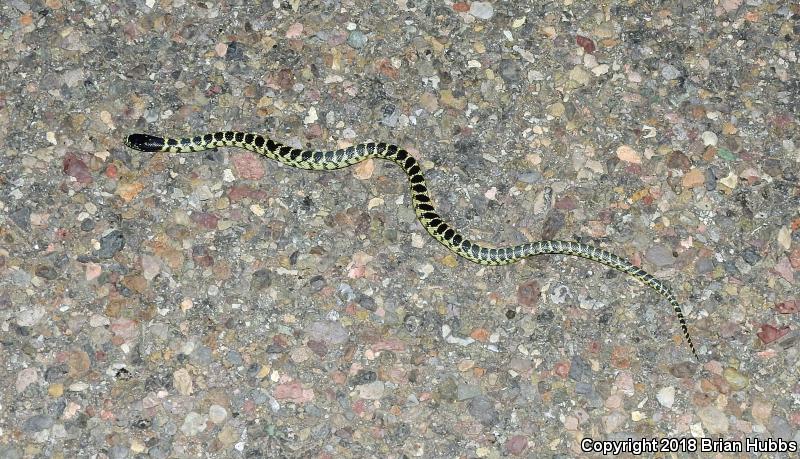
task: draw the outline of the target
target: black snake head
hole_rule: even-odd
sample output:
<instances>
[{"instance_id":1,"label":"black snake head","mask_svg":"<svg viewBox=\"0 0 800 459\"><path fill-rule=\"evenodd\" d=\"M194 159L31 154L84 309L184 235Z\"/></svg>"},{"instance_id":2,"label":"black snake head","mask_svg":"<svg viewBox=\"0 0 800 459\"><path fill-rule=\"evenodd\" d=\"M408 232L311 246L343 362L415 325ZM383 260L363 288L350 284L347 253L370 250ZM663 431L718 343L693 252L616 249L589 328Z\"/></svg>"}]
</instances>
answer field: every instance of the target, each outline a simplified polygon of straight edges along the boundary
<instances>
[{"instance_id":1,"label":"black snake head","mask_svg":"<svg viewBox=\"0 0 800 459\"><path fill-rule=\"evenodd\" d=\"M164 138L144 134L140 134L132 134L126 137L125 143L128 147L145 152L156 152L161 151L165 143Z\"/></svg>"}]
</instances>

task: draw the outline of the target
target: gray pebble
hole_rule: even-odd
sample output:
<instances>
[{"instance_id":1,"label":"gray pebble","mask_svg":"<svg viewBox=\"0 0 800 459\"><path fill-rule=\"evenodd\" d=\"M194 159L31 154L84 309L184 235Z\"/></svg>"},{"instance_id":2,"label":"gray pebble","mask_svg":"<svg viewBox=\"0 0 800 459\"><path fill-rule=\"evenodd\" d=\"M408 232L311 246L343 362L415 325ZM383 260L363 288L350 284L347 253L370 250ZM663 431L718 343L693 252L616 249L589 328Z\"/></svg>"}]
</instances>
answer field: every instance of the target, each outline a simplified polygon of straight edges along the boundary
<instances>
[{"instance_id":1,"label":"gray pebble","mask_svg":"<svg viewBox=\"0 0 800 459\"><path fill-rule=\"evenodd\" d=\"M15 222L17 226L24 230L30 230L30 218L31 210L28 208L24 207L17 210L10 214L10 218Z\"/></svg>"},{"instance_id":2,"label":"gray pebble","mask_svg":"<svg viewBox=\"0 0 800 459\"><path fill-rule=\"evenodd\" d=\"M542 310L544 311L539 312L535 315L535 319L537 322L544 323L548 323L553 321L554 317L554 312L550 310Z\"/></svg>"},{"instance_id":3,"label":"gray pebble","mask_svg":"<svg viewBox=\"0 0 800 459\"><path fill-rule=\"evenodd\" d=\"M526 183L533 184L541 182L543 176L537 171L529 171L531 172L526 172L518 176L518 180Z\"/></svg>"},{"instance_id":4,"label":"gray pebble","mask_svg":"<svg viewBox=\"0 0 800 459\"><path fill-rule=\"evenodd\" d=\"M575 392L580 395L587 396L591 396L594 392L594 387L592 384L585 382L577 382L575 386Z\"/></svg>"},{"instance_id":5,"label":"gray pebble","mask_svg":"<svg viewBox=\"0 0 800 459\"><path fill-rule=\"evenodd\" d=\"M681 73L677 68L670 64L666 64L661 70L662 77L667 80L672 80L676 79L680 77Z\"/></svg>"},{"instance_id":6,"label":"gray pebble","mask_svg":"<svg viewBox=\"0 0 800 459\"><path fill-rule=\"evenodd\" d=\"M55 382L60 380L69 372L68 368L66 364L60 364L58 365L54 365L49 367L45 370L44 377L47 382Z\"/></svg>"},{"instance_id":7,"label":"gray pebble","mask_svg":"<svg viewBox=\"0 0 800 459\"><path fill-rule=\"evenodd\" d=\"M243 364L243 360L240 353L238 351L234 350L229 350L226 356L226 360L232 365L235 366L239 366Z\"/></svg>"},{"instance_id":8,"label":"gray pebble","mask_svg":"<svg viewBox=\"0 0 800 459\"><path fill-rule=\"evenodd\" d=\"M19 286L25 286L29 285L32 277L28 272L22 269L18 269L11 272L10 278L12 283Z\"/></svg>"},{"instance_id":9,"label":"gray pebble","mask_svg":"<svg viewBox=\"0 0 800 459\"><path fill-rule=\"evenodd\" d=\"M435 391L436 394L440 400L452 402L452 401L456 400L458 388L457 384L452 378L448 378L440 383L436 388Z\"/></svg>"},{"instance_id":10,"label":"gray pebble","mask_svg":"<svg viewBox=\"0 0 800 459\"><path fill-rule=\"evenodd\" d=\"M589 381L591 378L591 370L589 364L578 355L572 357L569 373L569 378L575 381Z\"/></svg>"},{"instance_id":11,"label":"gray pebble","mask_svg":"<svg viewBox=\"0 0 800 459\"><path fill-rule=\"evenodd\" d=\"M95 221L89 218L85 218L81 223L80 227L82 231L88 232L94 229L95 225Z\"/></svg>"},{"instance_id":12,"label":"gray pebble","mask_svg":"<svg viewBox=\"0 0 800 459\"><path fill-rule=\"evenodd\" d=\"M252 274L251 285L251 290L259 291L270 287L272 282L271 277L269 270L265 269L259 269Z\"/></svg>"},{"instance_id":13,"label":"gray pebble","mask_svg":"<svg viewBox=\"0 0 800 459\"><path fill-rule=\"evenodd\" d=\"M314 292L318 292L327 285L327 281L324 277L320 275L316 275L311 278L309 283L312 291Z\"/></svg>"},{"instance_id":14,"label":"gray pebble","mask_svg":"<svg viewBox=\"0 0 800 459\"><path fill-rule=\"evenodd\" d=\"M321 321L313 323L309 328L309 338L316 341L321 341L329 345L334 344L340 344L346 342L350 336L348 332L339 322Z\"/></svg>"},{"instance_id":15,"label":"gray pebble","mask_svg":"<svg viewBox=\"0 0 800 459\"><path fill-rule=\"evenodd\" d=\"M470 384L465 384L461 383L463 384L458 384L457 393L457 400L461 401L471 399L480 395L481 391L479 386Z\"/></svg>"},{"instance_id":16,"label":"gray pebble","mask_svg":"<svg viewBox=\"0 0 800 459\"><path fill-rule=\"evenodd\" d=\"M149 448L148 453L149 457L155 459L165 459L169 457L169 453L170 449L166 447L164 447L157 445Z\"/></svg>"},{"instance_id":17,"label":"gray pebble","mask_svg":"<svg viewBox=\"0 0 800 459\"><path fill-rule=\"evenodd\" d=\"M374 371L368 370L359 370L355 376L351 378L351 384L356 385L360 385L367 384L373 382L377 379L377 375Z\"/></svg>"},{"instance_id":18,"label":"gray pebble","mask_svg":"<svg viewBox=\"0 0 800 459\"><path fill-rule=\"evenodd\" d=\"M704 186L707 191L712 191L716 189L717 183L717 178L713 170L710 168L705 170L704 179Z\"/></svg>"},{"instance_id":19,"label":"gray pebble","mask_svg":"<svg viewBox=\"0 0 800 459\"><path fill-rule=\"evenodd\" d=\"M311 433L312 437L319 440L325 438L329 435L330 431L329 426L325 423L320 423L311 428Z\"/></svg>"},{"instance_id":20,"label":"gray pebble","mask_svg":"<svg viewBox=\"0 0 800 459\"><path fill-rule=\"evenodd\" d=\"M110 232L101 238L100 243L101 247L97 253L97 256L102 259L107 259L112 258L115 254L123 249L125 245L125 237L121 230L115 229Z\"/></svg>"},{"instance_id":21,"label":"gray pebble","mask_svg":"<svg viewBox=\"0 0 800 459\"><path fill-rule=\"evenodd\" d=\"M672 366L669 371L674 377L679 378L689 378L693 376L696 371L696 367L694 363L688 362L682 362Z\"/></svg>"},{"instance_id":22,"label":"gray pebble","mask_svg":"<svg viewBox=\"0 0 800 459\"><path fill-rule=\"evenodd\" d=\"M194 363L204 365L209 365L213 360L213 353L211 349L207 346L201 345L194 350L190 356L190 360Z\"/></svg>"},{"instance_id":23,"label":"gray pebble","mask_svg":"<svg viewBox=\"0 0 800 459\"><path fill-rule=\"evenodd\" d=\"M26 432L38 432L52 427L54 423L54 419L49 416L45 415L34 415L26 420L23 425L23 430Z\"/></svg>"},{"instance_id":24,"label":"gray pebble","mask_svg":"<svg viewBox=\"0 0 800 459\"><path fill-rule=\"evenodd\" d=\"M373 298L359 293L357 303L363 308L372 312L374 312L377 310L377 306Z\"/></svg>"},{"instance_id":25,"label":"gray pebble","mask_svg":"<svg viewBox=\"0 0 800 459\"><path fill-rule=\"evenodd\" d=\"M762 257L758 253L755 248L751 247L748 247L743 251L742 256L745 262L752 266L759 262Z\"/></svg>"},{"instance_id":26,"label":"gray pebble","mask_svg":"<svg viewBox=\"0 0 800 459\"><path fill-rule=\"evenodd\" d=\"M263 391L264 390L256 389L258 390L253 390L251 395L253 402L257 404L258 405L262 405L266 403L269 398L270 398L268 394Z\"/></svg>"},{"instance_id":27,"label":"gray pebble","mask_svg":"<svg viewBox=\"0 0 800 459\"><path fill-rule=\"evenodd\" d=\"M506 83L515 83L519 81L520 77L519 66L517 62L509 59L505 59L500 62L500 74L503 79Z\"/></svg>"},{"instance_id":28,"label":"gray pebble","mask_svg":"<svg viewBox=\"0 0 800 459\"><path fill-rule=\"evenodd\" d=\"M319 407L318 407L314 404L308 404L305 408L305 413L311 416L316 417L320 417L322 416L322 412Z\"/></svg>"},{"instance_id":29,"label":"gray pebble","mask_svg":"<svg viewBox=\"0 0 800 459\"><path fill-rule=\"evenodd\" d=\"M128 457L130 450L126 447L122 445L116 445L108 450L108 455L110 459L124 459Z\"/></svg>"},{"instance_id":30,"label":"gray pebble","mask_svg":"<svg viewBox=\"0 0 800 459\"><path fill-rule=\"evenodd\" d=\"M555 304L562 304L573 298L571 291L568 286L561 284L553 287L551 291L551 295L550 300Z\"/></svg>"},{"instance_id":31,"label":"gray pebble","mask_svg":"<svg viewBox=\"0 0 800 459\"><path fill-rule=\"evenodd\" d=\"M5 445L0 445L0 458L9 459L23 459L23 453L21 449L12 444L7 444Z\"/></svg>"},{"instance_id":32,"label":"gray pebble","mask_svg":"<svg viewBox=\"0 0 800 459\"><path fill-rule=\"evenodd\" d=\"M389 127L396 127L398 123L400 114L394 105L389 105L384 108L383 117L381 123Z\"/></svg>"},{"instance_id":33,"label":"gray pebble","mask_svg":"<svg viewBox=\"0 0 800 459\"><path fill-rule=\"evenodd\" d=\"M418 331L422 321L417 315L409 314L404 317L403 321L404 323L404 327L410 334L414 334Z\"/></svg>"},{"instance_id":34,"label":"gray pebble","mask_svg":"<svg viewBox=\"0 0 800 459\"><path fill-rule=\"evenodd\" d=\"M645 254L645 258L651 263L659 267L669 266L675 263L675 258L671 249L661 243L648 248Z\"/></svg>"},{"instance_id":35,"label":"gray pebble","mask_svg":"<svg viewBox=\"0 0 800 459\"><path fill-rule=\"evenodd\" d=\"M713 271L713 261L709 258L702 258L697 261L695 265L695 269L698 274L704 274Z\"/></svg>"},{"instance_id":36,"label":"gray pebble","mask_svg":"<svg viewBox=\"0 0 800 459\"><path fill-rule=\"evenodd\" d=\"M495 425L498 421L498 414L491 400L484 396L478 396L473 398L472 398L469 404L469 414L472 416L482 424L486 426L490 426Z\"/></svg>"},{"instance_id":37,"label":"gray pebble","mask_svg":"<svg viewBox=\"0 0 800 459\"><path fill-rule=\"evenodd\" d=\"M364 47L366 43L367 39L366 35L359 31L354 29L349 35L347 39L347 44L355 49L360 49Z\"/></svg>"}]
</instances>

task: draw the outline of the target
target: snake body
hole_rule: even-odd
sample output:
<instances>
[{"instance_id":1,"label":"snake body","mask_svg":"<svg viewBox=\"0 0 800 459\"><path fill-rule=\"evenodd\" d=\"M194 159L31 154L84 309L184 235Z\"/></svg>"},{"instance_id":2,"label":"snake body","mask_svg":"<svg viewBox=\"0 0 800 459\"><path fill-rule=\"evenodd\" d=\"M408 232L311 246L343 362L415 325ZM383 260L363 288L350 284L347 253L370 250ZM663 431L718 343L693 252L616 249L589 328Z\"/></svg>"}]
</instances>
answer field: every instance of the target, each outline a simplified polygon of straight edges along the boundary
<instances>
[{"instance_id":1,"label":"snake body","mask_svg":"<svg viewBox=\"0 0 800 459\"><path fill-rule=\"evenodd\" d=\"M603 249L574 241L542 240L501 248L484 247L467 239L443 220L435 210L417 160L405 150L395 145L383 143L364 143L341 149L324 151L296 149L277 142L261 134L226 131L179 139L158 137L145 134L131 134L124 140L127 147L146 152L171 152L175 153L196 152L223 147L236 147L248 150L295 168L307 170L336 170L356 164L370 158L376 158L391 161L400 166L408 176L413 206L418 220L431 236L454 253L472 262L483 265L504 265L542 254L574 255L595 261L636 278L656 291L670 303L679 322L685 339L693 355L697 357L682 310L673 292L660 280L623 258Z\"/></svg>"}]
</instances>

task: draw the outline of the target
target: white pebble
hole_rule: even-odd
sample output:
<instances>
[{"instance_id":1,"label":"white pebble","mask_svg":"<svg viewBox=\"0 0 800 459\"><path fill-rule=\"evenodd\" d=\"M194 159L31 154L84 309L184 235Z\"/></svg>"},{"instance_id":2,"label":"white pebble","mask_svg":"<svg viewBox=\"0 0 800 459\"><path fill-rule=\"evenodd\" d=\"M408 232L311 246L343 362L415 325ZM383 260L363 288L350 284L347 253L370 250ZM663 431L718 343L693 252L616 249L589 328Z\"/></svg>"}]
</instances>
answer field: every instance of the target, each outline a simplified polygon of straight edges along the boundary
<instances>
[{"instance_id":1,"label":"white pebble","mask_svg":"<svg viewBox=\"0 0 800 459\"><path fill-rule=\"evenodd\" d=\"M318 117L317 112L315 107L310 107L307 115L304 119L304 124L308 125L313 123L317 121Z\"/></svg>"},{"instance_id":2,"label":"white pebble","mask_svg":"<svg viewBox=\"0 0 800 459\"><path fill-rule=\"evenodd\" d=\"M659 403L666 408L670 408L674 405L675 389L673 386L668 386L661 389L657 394L657 399Z\"/></svg>"},{"instance_id":3,"label":"white pebble","mask_svg":"<svg viewBox=\"0 0 800 459\"><path fill-rule=\"evenodd\" d=\"M705 146L716 146L718 142L718 138L716 134L710 131L704 131L701 135L701 137Z\"/></svg>"},{"instance_id":4,"label":"white pebble","mask_svg":"<svg viewBox=\"0 0 800 459\"><path fill-rule=\"evenodd\" d=\"M217 424L221 424L225 420L227 416L227 412L225 408L221 406L216 404L212 404L209 408L209 418L213 423Z\"/></svg>"},{"instance_id":5,"label":"white pebble","mask_svg":"<svg viewBox=\"0 0 800 459\"><path fill-rule=\"evenodd\" d=\"M492 4L488 2L472 2L469 12L471 15L479 19L489 19L494 15L494 10Z\"/></svg>"}]
</instances>

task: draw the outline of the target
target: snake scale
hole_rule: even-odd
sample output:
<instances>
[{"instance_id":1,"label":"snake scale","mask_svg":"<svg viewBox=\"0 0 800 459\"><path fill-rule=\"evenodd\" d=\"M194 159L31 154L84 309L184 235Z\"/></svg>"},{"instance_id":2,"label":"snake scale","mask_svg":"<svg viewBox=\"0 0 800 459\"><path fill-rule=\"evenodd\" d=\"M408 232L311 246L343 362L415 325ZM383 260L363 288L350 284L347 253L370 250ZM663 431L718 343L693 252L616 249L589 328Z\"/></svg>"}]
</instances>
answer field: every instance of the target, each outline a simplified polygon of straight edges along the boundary
<instances>
[{"instance_id":1,"label":"snake scale","mask_svg":"<svg viewBox=\"0 0 800 459\"><path fill-rule=\"evenodd\" d=\"M404 149L392 144L370 142L335 150L321 151L297 149L277 142L261 134L226 131L179 139L158 137L145 134L131 134L124 140L127 147L146 152L171 152L175 153L196 152L223 147L236 147L245 149L292 167L307 170L336 170L356 164L370 158L377 158L394 162L404 170L409 179L412 203L418 220L431 236L454 253L472 262L483 265L504 265L542 254L574 255L595 261L636 278L663 296L671 304L678 319L685 339L693 355L697 357L682 310L673 292L660 280L628 261L608 251L589 245L572 241L542 240L501 248L489 248L470 241L444 221L434 208L418 161Z\"/></svg>"}]
</instances>

